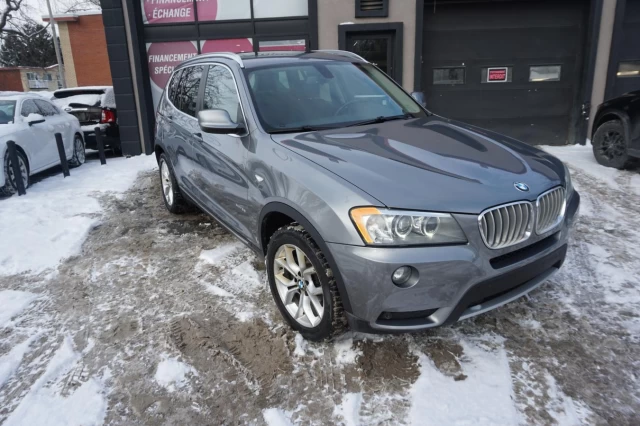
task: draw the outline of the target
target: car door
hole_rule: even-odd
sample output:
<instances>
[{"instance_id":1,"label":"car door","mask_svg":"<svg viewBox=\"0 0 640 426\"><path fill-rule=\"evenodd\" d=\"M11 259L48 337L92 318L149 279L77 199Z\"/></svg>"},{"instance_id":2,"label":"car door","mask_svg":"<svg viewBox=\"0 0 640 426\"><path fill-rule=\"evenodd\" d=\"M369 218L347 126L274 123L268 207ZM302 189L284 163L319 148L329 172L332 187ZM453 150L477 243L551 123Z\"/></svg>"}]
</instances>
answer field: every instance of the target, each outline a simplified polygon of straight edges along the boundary
<instances>
[{"instance_id":1,"label":"car door","mask_svg":"<svg viewBox=\"0 0 640 426\"><path fill-rule=\"evenodd\" d=\"M229 227L247 239L251 239L251 233L248 227L248 211L247 207L248 183L244 167L246 156L245 140L247 135L240 136L229 134L214 134L206 133L198 129L194 134L192 145L195 168L191 170L190 180L197 183L198 197L203 200L207 208ZM208 68L201 94L201 110L222 109L226 111L234 122L246 123L238 94L238 88L230 67L222 64L212 64Z\"/></svg>"},{"instance_id":2,"label":"car door","mask_svg":"<svg viewBox=\"0 0 640 426\"><path fill-rule=\"evenodd\" d=\"M62 137L66 155L69 159L73 154L73 130L71 123L66 114L62 114L58 108L46 100L35 100L35 102L41 111L42 115L46 118L47 122L53 127L54 141L55 143L55 133L60 133ZM53 163L60 160L56 144L54 153L55 157L51 159Z\"/></svg>"},{"instance_id":3,"label":"car door","mask_svg":"<svg viewBox=\"0 0 640 426\"><path fill-rule=\"evenodd\" d=\"M192 149L194 135L200 131L196 117L199 89L205 66L197 65L184 68L176 72L168 89L170 102L163 101L160 107L162 117L158 119L158 125L163 127L162 133L164 146L169 157L177 180L181 188L197 201L201 203L197 186L203 183L194 181L191 177L196 166Z\"/></svg>"},{"instance_id":4,"label":"car door","mask_svg":"<svg viewBox=\"0 0 640 426\"><path fill-rule=\"evenodd\" d=\"M53 133L49 130L50 125L44 116L46 122L34 124L30 126L27 124L26 119L30 114L40 114L42 113L33 99L27 99L22 102L20 109L21 118L24 124L24 128L17 137L17 143L26 151L29 158L30 168L30 172L33 173L47 167L50 162L50 151L52 143ZM53 147L55 147L55 141L53 141Z\"/></svg>"}]
</instances>

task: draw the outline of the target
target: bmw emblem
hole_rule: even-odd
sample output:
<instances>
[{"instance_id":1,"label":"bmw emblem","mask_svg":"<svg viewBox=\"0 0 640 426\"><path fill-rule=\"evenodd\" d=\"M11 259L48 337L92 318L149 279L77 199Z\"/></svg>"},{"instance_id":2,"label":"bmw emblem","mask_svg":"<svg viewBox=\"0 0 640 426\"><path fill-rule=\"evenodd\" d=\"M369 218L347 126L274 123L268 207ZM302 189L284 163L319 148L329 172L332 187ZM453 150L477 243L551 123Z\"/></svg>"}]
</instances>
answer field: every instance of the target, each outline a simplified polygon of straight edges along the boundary
<instances>
[{"instance_id":1,"label":"bmw emblem","mask_svg":"<svg viewBox=\"0 0 640 426\"><path fill-rule=\"evenodd\" d=\"M520 182L516 182L515 181L514 186L517 190L524 192L528 192L529 190L529 186L524 183Z\"/></svg>"}]
</instances>

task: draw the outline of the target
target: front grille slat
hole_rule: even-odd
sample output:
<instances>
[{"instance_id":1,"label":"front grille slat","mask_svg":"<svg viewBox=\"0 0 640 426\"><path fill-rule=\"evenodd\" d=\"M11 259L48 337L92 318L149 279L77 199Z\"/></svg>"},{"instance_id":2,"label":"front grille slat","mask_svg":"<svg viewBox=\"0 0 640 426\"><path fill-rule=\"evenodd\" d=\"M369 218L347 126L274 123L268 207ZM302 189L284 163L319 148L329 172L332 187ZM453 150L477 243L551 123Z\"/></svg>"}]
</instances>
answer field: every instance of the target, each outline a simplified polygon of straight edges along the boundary
<instances>
[{"instance_id":1,"label":"front grille slat","mask_svg":"<svg viewBox=\"0 0 640 426\"><path fill-rule=\"evenodd\" d=\"M536 223L536 234L542 234L551 230L561 223L566 209L565 191L563 187L557 187L539 196L536 202L536 208L538 215L538 219Z\"/></svg>"},{"instance_id":2,"label":"front grille slat","mask_svg":"<svg viewBox=\"0 0 640 426\"><path fill-rule=\"evenodd\" d=\"M522 201L501 206L490 209L482 213L479 217L479 227L483 240L487 246L492 249L497 249L506 247L517 244L527 239L530 235L533 228L533 208L532 204L526 201Z\"/></svg>"}]
</instances>

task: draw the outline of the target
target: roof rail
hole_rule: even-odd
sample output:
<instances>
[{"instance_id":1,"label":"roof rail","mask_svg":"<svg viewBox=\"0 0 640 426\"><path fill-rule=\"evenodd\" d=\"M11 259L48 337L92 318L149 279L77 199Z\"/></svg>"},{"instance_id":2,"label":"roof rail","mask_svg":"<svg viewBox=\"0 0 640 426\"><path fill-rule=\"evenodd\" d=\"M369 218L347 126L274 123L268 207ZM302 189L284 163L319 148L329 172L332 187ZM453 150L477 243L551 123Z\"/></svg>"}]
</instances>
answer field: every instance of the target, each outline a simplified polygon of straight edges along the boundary
<instances>
[{"instance_id":1,"label":"roof rail","mask_svg":"<svg viewBox=\"0 0 640 426\"><path fill-rule=\"evenodd\" d=\"M352 52L343 50L329 50L323 49L321 50L314 50L311 52L326 53L333 54L335 55L347 57L354 59L360 60L368 63L368 61L362 57Z\"/></svg>"},{"instance_id":2,"label":"roof rail","mask_svg":"<svg viewBox=\"0 0 640 426\"><path fill-rule=\"evenodd\" d=\"M215 52L211 53L207 53L199 55L192 59L210 58L214 58L216 57L230 59L238 63L242 69L244 68L244 64L241 57L238 54L230 52Z\"/></svg>"}]
</instances>

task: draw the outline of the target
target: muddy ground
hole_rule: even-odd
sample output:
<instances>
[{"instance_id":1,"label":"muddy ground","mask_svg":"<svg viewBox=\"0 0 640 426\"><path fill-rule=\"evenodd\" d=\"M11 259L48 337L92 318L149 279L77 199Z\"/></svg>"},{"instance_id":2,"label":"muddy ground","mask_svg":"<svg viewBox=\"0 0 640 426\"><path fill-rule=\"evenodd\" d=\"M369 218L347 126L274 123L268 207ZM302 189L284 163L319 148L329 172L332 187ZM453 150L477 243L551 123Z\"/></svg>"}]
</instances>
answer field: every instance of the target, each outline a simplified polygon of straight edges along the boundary
<instances>
[{"instance_id":1,"label":"muddy ground","mask_svg":"<svg viewBox=\"0 0 640 426\"><path fill-rule=\"evenodd\" d=\"M64 396L95 376L104 381L107 406L105 425L265 424L265 410L275 408L293 423L312 424L348 423L355 418L362 424L404 424L416 419L416 406L433 397L427 392L416 396L417 380L433 380L433 387L420 386L436 394L461 386L477 387L472 380L496 375L482 371L481 360L506 354L504 372L510 385L512 404L522 423L549 424L578 422L593 424L640 424L640 388L637 381L640 361L638 296L640 200L626 192L622 181L619 192L574 172L574 182L582 190L584 214L573 233L569 257L561 273L528 296L490 313L448 327L417 334L381 337L349 333L333 343L307 343L286 327L272 300L264 276L264 265L213 220L196 212L180 216L168 214L162 203L156 172L145 174L124 197L102 197L106 212L100 225L89 234L80 256L65 260L56 273L0 277L0 289L28 291L42 296L0 333L0 355L5 354L32 329L40 330L15 377L0 388L0 423L8 417L40 375L64 339L69 337L81 360L62 382ZM153 377L163 356L191 366L184 382L164 387ZM610 270L626 271L627 280L614 286L606 277ZM464 414L467 402L453 394L450 411ZM466 419L475 424L491 422L491 418Z\"/></svg>"}]
</instances>

